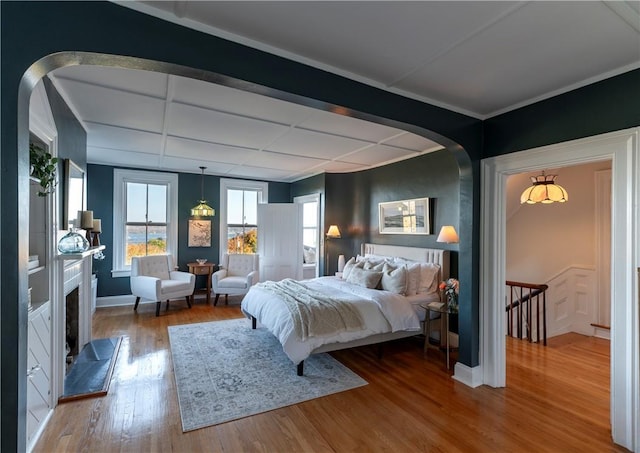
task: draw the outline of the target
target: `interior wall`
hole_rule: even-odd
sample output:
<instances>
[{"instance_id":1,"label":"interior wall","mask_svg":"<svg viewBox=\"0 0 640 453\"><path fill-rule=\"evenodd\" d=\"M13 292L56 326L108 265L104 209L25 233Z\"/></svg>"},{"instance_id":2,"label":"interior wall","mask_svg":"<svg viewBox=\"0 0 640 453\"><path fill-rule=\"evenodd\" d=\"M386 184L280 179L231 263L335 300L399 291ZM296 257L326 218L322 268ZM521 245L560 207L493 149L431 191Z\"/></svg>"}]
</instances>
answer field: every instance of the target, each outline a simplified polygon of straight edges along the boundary
<instances>
[{"instance_id":1,"label":"interior wall","mask_svg":"<svg viewBox=\"0 0 640 453\"><path fill-rule=\"evenodd\" d=\"M511 175L507 180L506 268L507 280L538 284L544 284L571 265L594 267L596 263L595 192L595 171L612 168L610 160L588 164L547 170L545 174L557 174L556 182L567 190L569 200L565 203L539 204L520 204L520 196L523 190L531 185L530 177L539 175L540 171Z\"/></svg>"},{"instance_id":2,"label":"interior wall","mask_svg":"<svg viewBox=\"0 0 640 453\"><path fill-rule=\"evenodd\" d=\"M452 153L447 150L440 150L400 162L344 176L327 184L327 223L338 223L342 233L342 239L333 241L337 249L333 255L344 254L347 258L360 252L360 245L364 242L430 248L444 248L452 251L451 272L453 276L458 276L458 244L445 244L435 242L441 225L454 225L459 233L460 176L458 164ZM423 197L433 198L432 218L431 222L432 230L430 235L379 234L379 203ZM334 273L337 263L329 262L329 271ZM334 175L327 175L328 180Z\"/></svg>"}]
</instances>

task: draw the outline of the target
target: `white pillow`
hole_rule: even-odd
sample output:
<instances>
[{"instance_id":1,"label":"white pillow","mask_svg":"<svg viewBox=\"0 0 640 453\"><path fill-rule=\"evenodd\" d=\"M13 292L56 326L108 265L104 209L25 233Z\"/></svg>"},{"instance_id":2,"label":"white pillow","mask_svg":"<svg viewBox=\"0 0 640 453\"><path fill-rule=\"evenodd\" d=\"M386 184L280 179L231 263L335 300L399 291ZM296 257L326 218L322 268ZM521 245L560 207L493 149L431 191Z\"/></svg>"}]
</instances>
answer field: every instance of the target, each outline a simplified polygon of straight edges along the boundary
<instances>
[{"instance_id":1,"label":"white pillow","mask_svg":"<svg viewBox=\"0 0 640 453\"><path fill-rule=\"evenodd\" d=\"M395 263L397 265L406 267L408 273L407 282L407 286L406 295L411 296L417 294L419 289L420 281L420 275L421 271L419 262L416 262L399 258L396 258Z\"/></svg>"},{"instance_id":2,"label":"white pillow","mask_svg":"<svg viewBox=\"0 0 640 453\"><path fill-rule=\"evenodd\" d=\"M342 277L345 281L346 280L354 267L357 266L361 267L364 266L364 263L357 263L355 257L354 259L353 257L348 260L343 269L343 273Z\"/></svg>"},{"instance_id":3,"label":"white pillow","mask_svg":"<svg viewBox=\"0 0 640 453\"><path fill-rule=\"evenodd\" d=\"M382 276L382 272L378 272L370 270L366 270L359 267L354 267L348 275L347 282L351 283L367 288L371 289L375 289L380 282Z\"/></svg>"},{"instance_id":4,"label":"white pillow","mask_svg":"<svg viewBox=\"0 0 640 453\"><path fill-rule=\"evenodd\" d=\"M440 267L438 264L422 262L420 264L420 281L418 291L418 293L432 293L437 292L439 282L437 276L439 275Z\"/></svg>"},{"instance_id":5,"label":"white pillow","mask_svg":"<svg viewBox=\"0 0 640 453\"><path fill-rule=\"evenodd\" d=\"M383 290L389 291L398 294L405 295L407 286L407 270L405 266L396 267L389 264L385 263L382 271L381 284Z\"/></svg>"},{"instance_id":6,"label":"white pillow","mask_svg":"<svg viewBox=\"0 0 640 453\"><path fill-rule=\"evenodd\" d=\"M367 270L382 271L385 264L385 262L379 262L371 261L367 258L364 262L364 269Z\"/></svg>"}]
</instances>

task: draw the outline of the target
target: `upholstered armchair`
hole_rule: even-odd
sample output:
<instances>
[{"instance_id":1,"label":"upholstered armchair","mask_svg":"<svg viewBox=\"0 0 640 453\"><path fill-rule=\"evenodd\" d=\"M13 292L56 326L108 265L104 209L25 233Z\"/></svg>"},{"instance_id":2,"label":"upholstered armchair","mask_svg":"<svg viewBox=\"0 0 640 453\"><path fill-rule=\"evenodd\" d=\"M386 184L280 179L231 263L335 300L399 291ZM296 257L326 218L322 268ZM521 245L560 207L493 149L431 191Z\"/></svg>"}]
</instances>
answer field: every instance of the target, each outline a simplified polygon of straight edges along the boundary
<instances>
[{"instance_id":1,"label":"upholstered armchair","mask_svg":"<svg viewBox=\"0 0 640 453\"><path fill-rule=\"evenodd\" d=\"M136 297L134 308L135 312L141 299L156 301L156 316L159 316L161 301L166 299L168 311L170 299L185 297L188 307L191 308L190 297L193 293L195 285L195 274L173 270L173 264L171 255L152 255L152 256L132 257L130 285L132 294Z\"/></svg>"},{"instance_id":2,"label":"upholstered armchair","mask_svg":"<svg viewBox=\"0 0 640 453\"><path fill-rule=\"evenodd\" d=\"M220 294L225 294L225 304L228 304L228 295L244 295L249 291L250 287L259 281L259 255L255 254L224 254L219 270L212 274L212 288L216 295L214 305L216 305Z\"/></svg>"}]
</instances>

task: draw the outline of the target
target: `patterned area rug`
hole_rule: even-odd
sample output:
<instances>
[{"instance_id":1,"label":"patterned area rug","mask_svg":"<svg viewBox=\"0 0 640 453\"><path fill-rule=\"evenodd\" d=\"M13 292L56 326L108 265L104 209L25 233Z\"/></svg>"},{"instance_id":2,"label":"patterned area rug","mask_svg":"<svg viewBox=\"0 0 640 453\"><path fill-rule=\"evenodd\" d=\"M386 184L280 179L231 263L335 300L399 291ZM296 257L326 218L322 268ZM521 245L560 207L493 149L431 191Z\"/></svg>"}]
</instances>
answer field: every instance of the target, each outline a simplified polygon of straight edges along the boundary
<instances>
[{"instance_id":1,"label":"patterned area rug","mask_svg":"<svg viewBox=\"0 0 640 453\"><path fill-rule=\"evenodd\" d=\"M328 354L316 354L304 361L304 376L297 376L296 367L285 354L279 341L264 327L253 330L248 319L229 320L168 327L171 350L183 428L185 432L249 416L365 385L365 381Z\"/></svg>"}]
</instances>

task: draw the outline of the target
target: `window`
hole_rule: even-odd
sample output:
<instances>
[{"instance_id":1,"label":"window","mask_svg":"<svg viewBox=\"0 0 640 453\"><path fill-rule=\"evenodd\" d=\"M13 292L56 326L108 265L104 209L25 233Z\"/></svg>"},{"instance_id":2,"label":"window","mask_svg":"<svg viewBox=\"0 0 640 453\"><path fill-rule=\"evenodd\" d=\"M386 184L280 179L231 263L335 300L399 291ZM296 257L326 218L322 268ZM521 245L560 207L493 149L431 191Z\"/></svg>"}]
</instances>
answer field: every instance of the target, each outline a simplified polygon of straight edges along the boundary
<instances>
[{"instance_id":1,"label":"window","mask_svg":"<svg viewBox=\"0 0 640 453\"><path fill-rule=\"evenodd\" d=\"M293 202L302 204L302 224L303 246L302 256L303 262L303 278L313 278L318 276L318 262L320 239L320 193L296 197Z\"/></svg>"},{"instance_id":2,"label":"window","mask_svg":"<svg viewBox=\"0 0 640 453\"><path fill-rule=\"evenodd\" d=\"M112 273L113 277L130 276L131 257L161 254L171 254L177 260L177 203L178 179L177 174L115 169L114 174L114 267Z\"/></svg>"},{"instance_id":3,"label":"window","mask_svg":"<svg viewBox=\"0 0 640 453\"><path fill-rule=\"evenodd\" d=\"M221 192L220 213L221 217L220 234L220 253L240 254L257 252L257 235L258 227L257 210L258 204L268 200L268 184L262 182L238 180L221 179Z\"/></svg>"},{"instance_id":4,"label":"window","mask_svg":"<svg viewBox=\"0 0 640 453\"><path fill-rule=\"evenodd\" d=\"M320 196L318 193L294 198L294 202L303 204L303 259L304 264L309 264L316 263L317 259L319 239L319 218Z\"/></svg>"}]
</instances>

